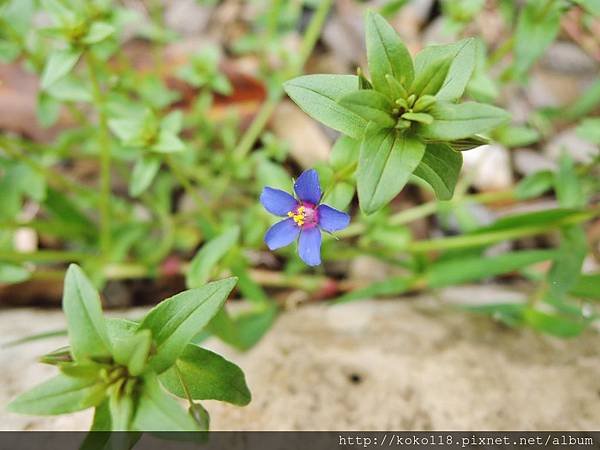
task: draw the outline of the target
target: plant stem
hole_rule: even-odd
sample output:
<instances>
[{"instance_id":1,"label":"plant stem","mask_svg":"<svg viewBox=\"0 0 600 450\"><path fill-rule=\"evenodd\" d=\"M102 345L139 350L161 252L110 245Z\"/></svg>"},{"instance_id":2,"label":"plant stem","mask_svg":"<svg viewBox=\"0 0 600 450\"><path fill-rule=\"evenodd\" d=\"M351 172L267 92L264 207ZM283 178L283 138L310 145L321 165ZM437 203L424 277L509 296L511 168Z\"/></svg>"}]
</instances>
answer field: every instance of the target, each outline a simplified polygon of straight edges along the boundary
<instances>
[{"instance_id":1,"label":"plant stem","mask_svg":"<svg viewBox=\"0 0 600 450\"><path fill-rule=\"evenodd\" d=\"M261 108L251 124L244 133L233 153L236 159L240 160L251 150L278 104L284 94L282 86L278 84L278 87L271 92L268 98ZM301 46L299 61L295 66L291 68L288 79L299 74L311 53L317 41L326 18L332 4L332 0L322 0L314 14L310 23L306 30Z\"/></svg>"},{"instance_id":2,"label":"plant stem","mask_svg":"<svg viewBox=\"0 0 600 450\"><path fill-rule=\"evenodd\" d=\"M568 217L555 223L532 226L524 226L511 229L486 232L476 234L448 237L428 240L416 241L408 244L406 250L413 253L422 253L431 251L448 250L452 249L476 247L513 239L545 233L550 230L564 226L583 222L597 215L599 211L585 211L580 214Z\"/></svg>"},{"instance_id":3,"label":"plant stem","mask_svg":"<svg viewBox=\"0 0 600 450\"><path fill-rule=\"evenodd\" d=\"M111 225L110 208L111 186L111 152L107 120L104 108L104 101L97 74L99 70L99 66L92 52L88 50L85 54L89 75L91 81L95 106L98 114L99 122L100 169L100 195L99 199L100 221L100 246L102 257L107 257L111 247Z\"/></svg>"},{"instance_id":4,"label":"plant stem","mask_svg":"<svg viewBox=\"0 0 600 450\"><path fill-rule=\"evenodd\" d=\"M436 200L435 200L407 209L390 216L388 223L392 225L402 225L418 219L423 218L435 213L439 208L442 203ZM452 202L460 202L465 201L478 202L483 204L509 200L514 197L514 190L501 191L468 195L452 200ZM364 223L356 223L351 225L343 231L336 233L336 237L343 238L354 237L364 232L367 228Z\"/></svg>"},{"instance_id":5,"label":"plant stem","mask_svg":"<svg viewBox=\"0 0 600 450\"><path fill-rule=\"evenodd\" d=\"M60 262L64 262L81 261L90 258L92 255L86 253L65 251L45 250L39 250L34 252L14 252L6 251L0 252L0 261L16 263L27 262L37 262L41 263Z\"/></svg>"},{"instance_id":6,"label":"plant stem","mask_svg":"<svg viewBox=\"0 0 600 450\"><path fill-rule=\"evenodd\" d=\"M194 404L193 399L190 392L188 387L184 380L182 375L179 369L176 364L172 367L174 367L184 391L187 399L191 407Z\"/></svg>"}]
</instances>

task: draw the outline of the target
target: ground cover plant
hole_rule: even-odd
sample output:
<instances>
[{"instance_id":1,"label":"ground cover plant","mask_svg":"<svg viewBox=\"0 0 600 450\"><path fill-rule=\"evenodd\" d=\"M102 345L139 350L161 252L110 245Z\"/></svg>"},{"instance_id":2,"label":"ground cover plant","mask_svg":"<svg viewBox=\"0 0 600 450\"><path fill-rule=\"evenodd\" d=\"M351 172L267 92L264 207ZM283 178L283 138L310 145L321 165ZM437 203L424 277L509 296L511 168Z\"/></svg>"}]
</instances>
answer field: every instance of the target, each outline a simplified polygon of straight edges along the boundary
<instances>
[{"instance_id":1,"label":"ground cover plant","mask_svg":"<svg viewBox=\"0 0 600 450\"><path fill-rule=\"evenodd\" d=\"M163 2L149 2L145 12L114 0L5 0L0 3L0 56L5 66L35 79L37 128L3 126L0 136L0 283L12 293L49 281L64 283L62 302L68 325L69 346L42 357L42 362L57 366L61 374L15 399L8 408L24 414L62 414L93 407L96 412L92 430L169 431L207 431L210 417L199 401L211 398L243 406L250 401L250 391L239 367L199 345L211 335L242 351L254 347L281 313L290 289L334 304L445 288L457 284L495 280L518 282L528 297L524 302L472 302L462 308L512 327L526 327L564 339L576 336L595 325L600 294L599 206L600 82L596 78L570 104L537 107L526 116L515 114L514 98L529 90L536 65L563 33L599 61L600 42L596 41L600 12L596 1L530 0L523 2L439 1L440 22L451 42L409 49L393 21L409 2L391 1L363 9L365 57L354 73L309 73L310 58L323 42L322 31L335 12L334 1L250 2L256 15L244 34L222 46L202 44L173 64L165 54L181 38L166 25ZM572 140L561 144L550 165L533 169L505 189L480 189L474 181L480 168L462 167L469 153L529 147L540 153L544 143L569 127L593 150L581 157ZM287 140L274 134L268 126L286 95L308 116L323 125L334 139L326 160L313 158L302 164ZM141 279L151 299L163 300L138 321L103 317L100 295L110 304L109 287ZM469 24L488 9L500 11L506 39L491 45ZM366 256L389 267L385 279L361 283L349 277L351 261ZM251 78L227 67L228 61L248 57L257 62ZM522 207L483 221L476 211L509 204ZM177 293L156 299L157 286L163 279L176 279ZM298 37L295 53L285 47L288 36ZM24 235L35 236L33 248L22 245ZM187 412L173 396L188 400ZM245 308L229 308L228 297ZM427 224L425 234L414 224Z\"/></svg>"}]
</instances>

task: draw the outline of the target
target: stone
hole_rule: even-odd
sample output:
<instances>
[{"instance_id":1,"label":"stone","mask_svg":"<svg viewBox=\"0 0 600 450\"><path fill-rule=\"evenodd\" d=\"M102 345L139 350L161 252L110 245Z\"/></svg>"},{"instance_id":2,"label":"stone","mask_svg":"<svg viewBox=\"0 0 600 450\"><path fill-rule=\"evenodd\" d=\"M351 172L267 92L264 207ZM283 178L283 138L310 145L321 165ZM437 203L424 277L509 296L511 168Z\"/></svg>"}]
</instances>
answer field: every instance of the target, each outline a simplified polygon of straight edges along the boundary
<instances>
[{"instance_id":1,"label":"stone","mask_svg":"<svg viewBox=\"0 0 600 450\"><path fill-rule=\"evenodd\" d=\"M469 151L463 152L464 164L464 169L473 173L473 185L483 191L491 191L509 189L513 183L513 176L510 163L510 158L508 149L500 145L493 144L481 146Z\"/></svg>"},{"instance_id":2,"label":"stone","mask_svg":"<svg viewBox=\"0 0 600 450\"><path fill-rule=\"evenodd\" d=\"M214 401L202 402L210 412L212 430L380 430L405 429L435 430L506 430L515 429L542 430L554 429L587 430L596 429L600 419L596 393L600 388L600 361L597 357L597 334L590 331L575 339L563 340L537 334L529 330L507 328L488 318L460 311L456 305L468 302L520 301L524 296L497 285L455 287L440 292L435 297L427 294L380 301L365 301L340 307L314 303L283 313L269 332L252 350L242 354L213 339L206 345L242 367L253 395L251 405L239 407ZM0 350L1 378L0 404L5 405L11 398L52 375L56 369L36 362L37 356L64 344L67 338L52 338ZM0 321L4 341L30 334L64 327L64 317L60 311L14 309L3 311ZM33 417L14 415L0 409L0 427L5 430L85 430L91 422L91 411L56 417ZM128 317L140 317L142 310L129 310Z\"/></svg>"}]
</instances>

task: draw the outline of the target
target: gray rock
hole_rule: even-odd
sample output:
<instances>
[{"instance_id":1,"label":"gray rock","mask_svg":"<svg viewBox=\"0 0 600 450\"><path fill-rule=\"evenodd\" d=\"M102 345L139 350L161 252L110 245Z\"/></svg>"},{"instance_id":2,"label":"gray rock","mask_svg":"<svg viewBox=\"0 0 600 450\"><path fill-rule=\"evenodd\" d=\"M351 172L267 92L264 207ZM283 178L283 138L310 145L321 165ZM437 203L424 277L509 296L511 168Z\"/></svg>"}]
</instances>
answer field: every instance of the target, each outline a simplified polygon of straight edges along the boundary
<instances>
[{"instance_id":1,"label":"gray rock","mask_svg":"<svg viewBox=\"0 0 600 450\"><path fill-rule=\"evenodd\" d=\"M577 339L563 340L538 335L528 330L508 329L487 318L465 313L446 305L474 301L518 301L523 296L496 286L482 287L457 287L442 292L435 298L427 295L386 301L365 301L338 307L311 305L284 313L267 335L255 348L244 354L236 353L220 342L210 341L207 345L243 367L253 394L253 403L243 408L212 401L203 402L211 414L213 430L372 430L413 429L434 430L485 429L492 430L525 429L534 430L555 429L594 430L600 421L600 410L597 405L598 378L600 363L597 357L597 333L589 332ZM36 363L37 356L64 343L64 339L51 339L0 350L0 362L3 368L0 403L4 405L10 398L53 374L56 369ZM22 309L4 311L0 318L0 326L6 339L65 326L61 312ZM66 416L42 418L19 416L1 411L0 422L2 429L39 429L84 430L91 421L91 411Z\"/></svg>"}]
</instances>

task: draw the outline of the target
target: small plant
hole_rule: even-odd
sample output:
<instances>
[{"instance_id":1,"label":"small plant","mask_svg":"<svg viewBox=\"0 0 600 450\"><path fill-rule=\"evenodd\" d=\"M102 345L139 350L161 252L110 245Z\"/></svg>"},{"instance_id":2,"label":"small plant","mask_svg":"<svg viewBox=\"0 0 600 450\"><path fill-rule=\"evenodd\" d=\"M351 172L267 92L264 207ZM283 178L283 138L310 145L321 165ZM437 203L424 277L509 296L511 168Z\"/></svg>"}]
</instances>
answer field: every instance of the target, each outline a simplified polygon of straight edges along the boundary
<instances>
[{"instance_id":1,"label":"small plant","mask_svg":"<svg viewBox=\"0 0 600 450\"><path fill-rule=\"evenodd\" d=\"M456 103L462 95L473 72L476 61L476 44L474 39L467 39L454 44L428 47L418 54L413 62L410 54L393 28L379 15L369 12L366 21L366 43L370 80L359 71L358 76L342 75L308 75L294 79L285 83L286 92L305 112L325 124L360 142L360 151L356 176L359 202L363 212L371 214L381 209L399 193L413 174L430 184L440 199L446 200L452 197L462 162L461 152L487 142L477 134L491 130L510 119L506 112L494 106L473 102Z\"/></svg>"},{"instance_id":2,"label":"small plant","mask_svg":"<svg viewBox=\"0 0 600 450\"><path fill-rule=\"evenodd\" d=\"M10 411L23 414L50 415L70 413L93 407L96 411L91 429L95 431L207 431L209 426L209 414L197 400L213 399L243 406L250 402L251 396L240 368L216 354L192 343L193 339L221 308L236 283L235 277L209 283L202 287L185 291L159 303L138 322L124 319L105 318L102 313L99 295L78 265L70 265L65 278L63 306L68 326L69 346L61 348L42 357L41 362L55 366L61 371L58 375L16 398L8 407ZM173 395L188 400L188 412L183 409Z\"/></svg>"}]
</instances>

